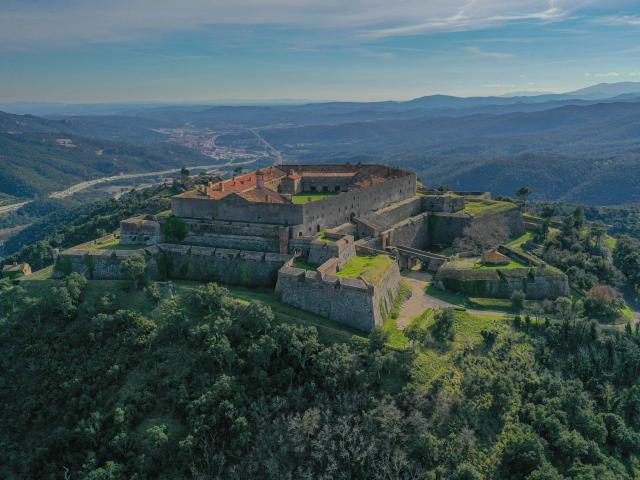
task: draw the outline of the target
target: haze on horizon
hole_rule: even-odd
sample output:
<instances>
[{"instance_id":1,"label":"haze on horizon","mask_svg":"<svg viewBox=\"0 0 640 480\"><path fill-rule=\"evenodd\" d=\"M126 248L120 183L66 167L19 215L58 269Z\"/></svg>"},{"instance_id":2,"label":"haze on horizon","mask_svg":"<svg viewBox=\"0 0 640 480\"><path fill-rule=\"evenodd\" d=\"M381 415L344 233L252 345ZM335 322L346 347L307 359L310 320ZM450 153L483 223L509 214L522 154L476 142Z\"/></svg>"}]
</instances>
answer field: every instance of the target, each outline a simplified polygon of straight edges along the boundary
<instances>
[{"instance_id":1,"label":"haze on horizon","mask_svg":"<svg viewBox=\"0 0 640 480\"><path fill-rule=\"evenodd\" d=\"M34 0L6 0L0 8L0 101L87 103L164 101L171 102L266 100L402 100L437 93L465 96L501 95L512 92L563 92L602 82L640 81L640 4L629 0L408 0L399 5L380 0L357 2L306 0L114 0L107 3L94 0L51 0L45 3Z\"/></svg>"}]
</instances>

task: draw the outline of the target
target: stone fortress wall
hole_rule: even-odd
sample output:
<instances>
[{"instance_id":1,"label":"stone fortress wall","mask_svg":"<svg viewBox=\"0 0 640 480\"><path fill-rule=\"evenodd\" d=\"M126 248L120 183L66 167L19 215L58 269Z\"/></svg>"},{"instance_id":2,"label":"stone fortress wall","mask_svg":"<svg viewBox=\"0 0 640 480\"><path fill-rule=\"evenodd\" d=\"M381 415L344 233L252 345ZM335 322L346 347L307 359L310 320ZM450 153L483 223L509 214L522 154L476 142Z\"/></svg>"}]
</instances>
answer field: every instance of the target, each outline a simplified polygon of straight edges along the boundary
<instances>
[{"instance_id":1,"label":"stone fortress wall","mask_svg":"<svg viewBox=\"0 0 640 480\"><path fill-rule=\"evenodd\" d=\"M172 243L163 238L160 218L135 217L121 223L121 242L140 245L140 249L111 251L79 247L63 252L60 256L58 274L76 270L90 278L123 279L122 262L134 255L145 256L149 278L215 281L236 285L278 287L284 302L363 330L382 324L384 313L390 309L399 288L399 267L396 262L374 286L361 278L342 278L335 275L350 260L358 254L374 255L391 252L405 269L420 261L435 271L449 259L423 251L432 245L449 246L472 222L498 218L506 222L513 236L524 234L522 217L517 207L489 215L476 216L460 213L465 206L464 196L421 190L418 195L415 174L379 165L345 165L284 165L268 171L277 173L264 182L256 175L228 181L230 186L252 185L251 191L228 192L219 184L172 197L172 214L185 224L188 233L182 241ZM502 294L523 279L486 278L486 294ZM291 203L291 194L283 192L332 192L327 198L300 204ZM539 279L524 285L532 295L540 295L545 288L552 292L564 292L564 287ZM293 267L295 257L303 257L308 263L320 266L313 272Z\"/></svg>"},{"instance_id":2,"label":"stone fortress wall","mask_svg":"<svg viewBox=\"0 0 640 480\"><path fill-rule=\"evenodd\" d=\"M156 245L133 250L90 250L78 248L67 251L59 257L56 269L57 277L72 271L82 274L90 279L119 280L126 279L122 266L125 260L134 256L143 256L147 264L147 278L155 280L177 279L196 281L214 281L234 285L270 287L276 283L278 270L293 258L292 255L266 252L245 251L233 249L202 247L176 244L162 243Z\"/></svg>"},{"instance_id":3,"label":"stone fortress wall","mask_svg":"<svg viewBox=\"0 0 640 480\"><path fill-rule=\"evenodd\" d=\"M315 272L286 266L281 269L278 278L276 289L280 294L283 302L311 312L357 329L365 331L369 331L376 327L382 326L385 316L391 308L399 290L400 278L400 272L397 263L393 263L379 282L371 284L360 278L341 278L329 273L323 273L323 265Z\"/></svg>"}]
</instances>

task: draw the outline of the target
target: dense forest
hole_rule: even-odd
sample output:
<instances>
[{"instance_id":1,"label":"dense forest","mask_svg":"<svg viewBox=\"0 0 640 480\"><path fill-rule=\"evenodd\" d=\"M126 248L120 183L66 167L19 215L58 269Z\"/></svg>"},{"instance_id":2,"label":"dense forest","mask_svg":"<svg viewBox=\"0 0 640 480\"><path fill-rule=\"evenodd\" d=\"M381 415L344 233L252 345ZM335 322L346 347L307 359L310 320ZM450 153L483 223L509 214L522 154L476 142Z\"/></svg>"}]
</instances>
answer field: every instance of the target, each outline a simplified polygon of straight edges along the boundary
<instances>
[{"instance_id":1,"label":"dense forest","mask_svg":"<svg viewBox=\"0 0 640 480\"><path fill-rule=\"evenodd\" d=\"M281 322L267 306L236 300L226 289L210 283L161 300L154 286L148 286L136 308L120 309L114 294L89 292L85 278L73 274L62 282L16 285L5 280L0 283L1 326L0 395L4 413L0 418L0 477L5 478L86 478L90 479L199 478L258 478L607 479L637 478L640 473L640 387L637 374L640 364L640 335L632 331L613 333L599 331L592 322L568 316L563 321L514 323L499 330L482 331L483 341L452 356L453 370L427 385L414 373L418 344L402 352L387 348L383 331L374 331L369 338L327 342L314 327ZM121 281L119 297L131 296L134 286ZM444 346L451 340L434 334Z\"/></svg>"},{"instance_id":2,"label":"dense forest","mask_svg":"<svg viewBox=\"0 0 640 480\"><path fill-rule=\"evenodd\" d=\"M146 213L154 214L170 208L169 196L177 192L176 188L160 186L133 193L118 199L111 199L69 208L54 205L51 212L39 218L25 229L8 240L3 247L6 257L2 262L6 264L16 261L30 263L36 270L53 264L54 249L67 248L100 237L117 229L121 220L136 214Z\"/></svg>"}]
</instances>

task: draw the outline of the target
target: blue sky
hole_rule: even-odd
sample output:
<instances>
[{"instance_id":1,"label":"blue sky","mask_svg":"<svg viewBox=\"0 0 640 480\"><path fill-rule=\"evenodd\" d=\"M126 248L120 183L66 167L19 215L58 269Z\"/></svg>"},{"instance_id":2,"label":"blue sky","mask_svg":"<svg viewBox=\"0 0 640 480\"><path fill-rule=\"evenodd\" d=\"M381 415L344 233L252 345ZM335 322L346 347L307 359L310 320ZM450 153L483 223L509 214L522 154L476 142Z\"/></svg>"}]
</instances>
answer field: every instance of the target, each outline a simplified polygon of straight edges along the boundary
<instances>
[{"instance_id":1,"label":"blue sky","mask_svg":"<svg viewBox=\"0 0 640 480\"><path fill-rule=\"evenodd\" d=\"M437 93L460 95L496 95L516 91L566 91L601 82L640 81L640 1L622 0L180 0L3 0L0 6L0 101L96 102L305 99L312 100L351 100L405 99Z\"/></svg>"}]
</instances>

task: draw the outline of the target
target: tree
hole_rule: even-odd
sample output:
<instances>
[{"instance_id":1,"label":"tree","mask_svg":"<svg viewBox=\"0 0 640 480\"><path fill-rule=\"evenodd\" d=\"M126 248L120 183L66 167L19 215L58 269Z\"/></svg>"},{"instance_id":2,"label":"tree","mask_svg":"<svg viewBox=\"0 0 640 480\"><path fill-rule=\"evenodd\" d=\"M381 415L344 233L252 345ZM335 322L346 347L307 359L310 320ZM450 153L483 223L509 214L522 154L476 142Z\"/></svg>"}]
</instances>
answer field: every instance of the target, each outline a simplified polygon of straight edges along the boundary
<instances>
[{"instance_id":1,"label":"tree","mask_svg":"<svg viewBox=\"0 0 640 480\"><path fill-rule=\"evenodd\" d=\"M424 345L429 337L429 333L428 329L424 324L424 322L419 321L415 321L406 327L404 331L404 335L411 341L413 346L420 345Z\"/></svg>"},{"instance_id":2,"label":"tree","mask_svg":"<svg viewBox=\"0 0 640 480\"><path fill-rule=\"evenodd\" d=\"M596 285L587 292L584 304L585 311L589 316L597 318L609 318L618 315L625 305L624 299L615 289L607 285Z\"/></svg>"},{"instance_id":3,"label":"tree","mask_svg":"<svg viewBox=\"0 0 640 480\"><path fill-rule=\"evenodd\" d=\"M584 212L584 208L578 205L572 214L572 220L574 229L578 231L578 232L585 226L586 222L586 218Z\"/></svg>"},{"instance_id":4,"label":"tree","mask_svg":"<svg viewBox=\"0 0 640 480\"><path fill-rule=\"evenodd\" d=\"M529 196L533 192L531 188L527 186L522 186L524 187L520 187L516 192L516 195L521 202L523 206L523 210L526 211L526 204Z\"/></svg>"},{"instance_id":5,"label":"tree","mask_svg":"<svg viewBox=\"0 0 640 480\"><path fill-rule=\"evenodd\" d=\"M122 263L121 268L125 278L131 281L132 285L136 289L145 283L146 279L146 270L147 266L145 258L139 255L135 255L126 259Z\"/></svg>"},{"instance_id":6,"label":"tree","mask_svg":"<svg viewBox=\"0 0 640 480\"><path fill-rule=\"evenodd\" d=\"M442 342L447 341L453 341L455 338L455 310L452 308L446 308L440 310L435 313L435 323L432 331L435 339Z\"/></svg>"},{"instance_id":7,"label":"tree","mask_svg":"<svg viewBox=\"0 0 640 480\"><path fill-rule=\"evenodd\" d=\"M603 239L606 237L607 229L605 225L600 221L592 222L590 231L591 235L595 241L596 248L601 248Z\"/></svg>"},{"instance_id":8,"label":"tree","mask_svg":"<svg viewBox=\"0 0 640 480\"><path fill-rule=\"evenodd\" d=\"M496 248L510 238L510 231L504 219L494 217L480 220L474 220L470 226L464 229L463 236L454 241L454 248L460 252L466 252L478 255L489 249Z\"/></svg>"},{"instance_id":9,"label":"tree","mask_svg":"<svg viewBox=\"0 0 640 480\"><path fill-rule=\"evenodd\" d=\"M182 178L185 179L190 176L190 170L183 166L180 172Z\"/></svg>"},{"instance_id":10,"label":"tree","mask_svg":"<svg viewBox=\"0 0 640 480\"><path fill-rule=\"evenodd\" d=\"M525 304L526 296L522 290L515 290L511 296L512 307L517 311L521 311L524 308Z\"/></svg>"},{"instance_id":11,"label":"tree","mask_svg":"<svg viewBox=\"0 0 640 480\"><path fill-rule=\"evenodd\" d=\"M185 221L178 217L172 216L167 218L162 222L161 227L162 232L168 241L176 241L180 242L184 240L188 234L188 228Z\"/></svg>"},{"instance_id":12,"label":"tree","mask_svg":"<svg viewBox=\"0 0 640 480\"><path fill-rule=\"evenodd\" d=\"M538 436L533 431L521 429L505 434L504 445L500 462L500 469L502 474L499 478L525 479L533 471L544 462L545 458L544 453L544 446Z\"/></svg>"},{"instance_id":13,"label":"tree","mask_svg":"<svg viewBox=\"0 0 640 480\"><path fill-rule=\"evenodd\" d=\"M554 216L556 211L554 206L550 206L546 205L548 206L544 206L540 215L543 218L548 219Z\"/></svg>"}]
</instances>

